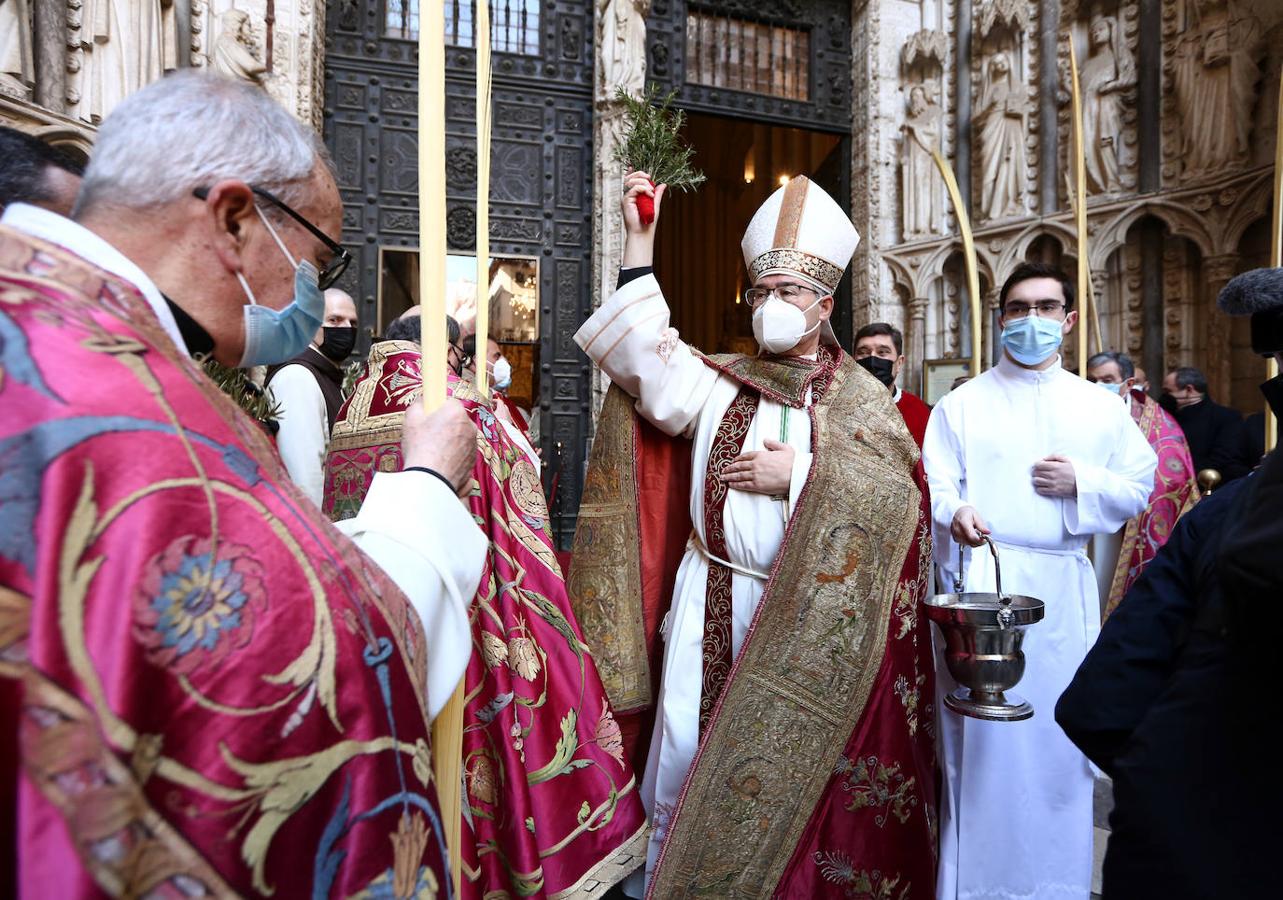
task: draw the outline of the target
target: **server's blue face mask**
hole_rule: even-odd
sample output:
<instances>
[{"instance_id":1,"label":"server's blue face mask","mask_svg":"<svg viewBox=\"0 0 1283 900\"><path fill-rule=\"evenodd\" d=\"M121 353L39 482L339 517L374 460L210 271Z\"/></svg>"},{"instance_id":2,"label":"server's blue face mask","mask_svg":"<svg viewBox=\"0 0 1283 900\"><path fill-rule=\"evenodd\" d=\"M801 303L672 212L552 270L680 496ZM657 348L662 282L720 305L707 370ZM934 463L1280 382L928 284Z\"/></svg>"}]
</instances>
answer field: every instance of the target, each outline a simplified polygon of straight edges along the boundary
<instances>
[{"instance_id":1,"label":"server's blue face mask","mask_svg":"<svg viewBox=\"0 0 1283 900\"><path fill-rule=\"evenodd\" d=\"M1063 322L1052 318L1046 318L1036 315L1029 315L1023 318L1007 321L1001 333L1001 343L1011 356L1018 362L1027 366L1038 365L1059 349L1063 339Z\"/></svg>"},{"instance_id":2,"label":"server's blue face mask","mask_svg":"<svg viewBox=\"0 0 1283 900\"><path fill-rule=\"evenodd\" d=\"M280 311L259 305L242 273L235 273L250 302L244 308L245 346L239 366L245 368L257 365L272 365L292 358L305 349L324 319L324 298L319 285L319 273L314 264L307 260L296 261L264 214L256 206L256 211L282 252L295 270L295 292L293 300Z\"/></svg>"}]
</instances>

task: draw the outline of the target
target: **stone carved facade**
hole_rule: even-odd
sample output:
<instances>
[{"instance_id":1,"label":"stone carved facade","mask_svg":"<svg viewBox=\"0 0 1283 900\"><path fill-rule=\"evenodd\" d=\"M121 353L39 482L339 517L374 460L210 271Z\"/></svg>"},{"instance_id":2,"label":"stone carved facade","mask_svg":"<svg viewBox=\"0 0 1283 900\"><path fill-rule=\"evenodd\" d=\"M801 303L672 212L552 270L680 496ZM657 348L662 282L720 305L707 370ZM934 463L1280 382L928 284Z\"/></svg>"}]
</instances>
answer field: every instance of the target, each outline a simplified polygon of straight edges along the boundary
<instances>
[{"instance_id":1,"label":"stone carved facade","mask_svg":"<svg viewBox=\"0 0 1283 900\"><path fill-rule=\"evenodd\" d=\"M33 48L33 17L29 0L6 0L0 6L0 94L20 100L30 99L35 81L35 72Z\"/></svg>"},{"instance_id":2,"label":"stone carved facade","mask_svg":"<svg viewBox=\"0 0 1283 900\"><path fill-rule=\"evenodd\" d=\"M1136 78L1134 57L1123 39L1117 20L1111 17L1094 17L1089 27L1089 52L1080 69L1080 88L1082 99L1085 170L1088 190L1093 193L1116 193L1123 189L1122 173L1129 168L1129 149L1125 140L1125 112L1129 97L1134 97ZM1078 151L1071 144L1068 149L1075 158Z\"/></svg>"},{"instance_id":3,"label":"stone carved facade","mask_svg":"<svg viewBox=\"0 0 1283 900\"><path fill-rule=\"evenodd\" d=\"M1172 50L1175 98L1181 117L1182 153L1182 179L1191 180L1217 174L1229 166L1242 166L1249 161L1253 114L1263 48L1260 19L1235 0L1194 0L1186 5L1184 31Z\"/></svg>"},{"instance_id":4,"label":"stone carved facade","mask_svg":"<svg viewBox=\"0 0 1283 900\"><path fill-rule=\"evenodd\" d=\"M215 45L212 63L214 70L233 79L245 81L256 85L262 83L267 72L266 66L262 59L262 52L254 39L248 13L238 9L231 9L223 13L221 20L221 33Z\"/></svg>"},{"instance_id":5,"label":"stone carved facade","mask_svg":"<svg viewBox=\"0 0 1283 900\"><path fill-rule=\"evenodd\" d=\"M320 130L322 109L324 18L324 0L233 0L4 0L0 16L0 121L73 145L83 153L91 146L93 130L121 99L166 73L180 68L210 66L229 75L258 83L300 118ZM36 21L57 22L65 32L64 38L37 35Z\"/></svg>"},{"instance_id":6,"label":"stone carved facade","mask_svg":"<svg viewBox=\"0 0 1283 900\"><path fill-rule=\"evenodd\" d=\"M943 72L947 153L964 187L969 182L983 302L983 354L987 364L995 357L996 287L1026 258L1049 259L1073 272L1077 243L1068 196L1071 149L1068 92L1068 39L1077 40L1088 150L1090 268L1104 346L1128 351L1151 370L1188 363L1205 369L1216 398L1249 411L1260 406L1255 386L1262 378L1242 328L1215 312L1215 293L1235 272L1266 263L1278 78L1283 62L1283 8L1250 0L1162 0L1160 14L1142 23L1139 0L1076 0L1023 4L1029 15L1002 49L982 27L1016 7L976 1L938 4L951 49ZM878 319L906 325L907 387L919 388L923 359L969 356L969 316L958 238L915 236L905 229L903 187L859 174L877 166L876 128L853 130L853 209L871 211L861 255L868 277L854 282L856 325ZM985 68L1001 51L1010 54L1013 72L1023 73L1027 102L1025 213L1002 219L987 215L981 172L994 161L981 144ZM869 97L869 109L855 109L856 122L878 122L890 81L910 92L915 79L894 68L892 47L901 47L923 26L918 14L871 2L857 9L853 38L871 57L864 73L857 72L855 97ZM1157 97L1143 98L1142 33L1162 43L1145 64L1159 69ZM887 200L896 199L901 222L886 222ZM958 99L962 90L973 102L966 116ZM1059 21L1042 21L1050 9L1058 9ZM962 46L970 47L970 58L959 64ZM894 240L878 239L899 224ZM1148 121L1140 110L1152 103Z\"/></svg>"},{"instance_id":7,"label":"stone carved facade","mask_svg":"<svg viewBox=\"0 0 1283 900\"><path fill-rule=\"evenodd\" d=\"M907 114L902 128L903 134L901 162L901 195L903 210L903 231L906 239L940 234L944 233L944 189L932 155L940 147L943 121L942 108L929 95L927 86L919 84L910 87Z\"/></svg>"}]
</instances>

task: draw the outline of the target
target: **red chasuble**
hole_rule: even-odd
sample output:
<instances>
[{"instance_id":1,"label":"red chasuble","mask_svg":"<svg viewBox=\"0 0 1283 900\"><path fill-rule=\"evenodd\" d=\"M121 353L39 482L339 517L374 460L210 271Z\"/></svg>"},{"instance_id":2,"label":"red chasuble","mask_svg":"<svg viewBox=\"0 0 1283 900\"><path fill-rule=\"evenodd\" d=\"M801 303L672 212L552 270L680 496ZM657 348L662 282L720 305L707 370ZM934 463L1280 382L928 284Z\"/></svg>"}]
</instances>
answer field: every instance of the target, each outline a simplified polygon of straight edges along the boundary
<instances>
[{"instance_id":1,"label":"red chasuble","mask_svg":"<svg viewBox=\"0 0 1283 900\"><path fill-rule=\"evenodd\" d=\"M446 895L445 850L431 774L424 637L419 620L398 589L294 488L259 428L172 344L144 299L131 287L60 249L0 227L0 688L5 694L0 713L0 784L16 793L0 812L14 861L0 859L0 894L32 897L252 895L375 896Z\"/></svg>"},{"instance_id":2,"label":"red chasuble","mask_svg":"<svg viewBox=\"0 0 1283 900\"><path fill-rule=\"evenodd\" d=\"M451 378L450 391L468 410L480 433L469 502L475 519L492 542L478 593L472 603L473 654L467 672L464 723L463 897L598 897L645 859L645 817L620 730L570 606L553 547L541 481L524 451L514 444L471 383ZM335 520L354 515L376 472L401 469L400 437L406 406L417 401L421 387L419 346L412 342L390 341L374 344L364 374L336 420L327 461L324 508Z\"/></svg>"},{"instance_id":3,"label":"red chasuble","mask_svg":"<svg viewBox=\"0 0 1283 900\"><path fill-rule=\"evenodd\" d=\"M918 453L886 389L844 354L823 348L820 363L734 356L710 358L709 364L742 385L740 397L730 405L709 455L710 468L729 462L734 439L760 396L801 409L810 388L814 461L748 635L721 682L651 881L651 898L750 896L934 900L937 848L931 637L922 610L931 559L928 510ZM671 603L674 576L689 531L690 442L665 436L636 417L632 399L613 385L599 419L581 506L570 593L613 700L644 757L654 710L663 650L657 630ZM714 660L707 638L717 616L712 599L706 608L704 657L705 691Z\"/></svg>"},{"instance_id":4,"label":"red chasuble","mask_svg":"<svg viewBox=\"0 0 1283 900\"><path fill-rule=\"evenodd\" d=\"M1132 391L1130 412L1158 456L1154 487L1144 511L1128 523L1124 531L1117 565L1104 615L1111 614L1171 534L1178 519L1196 503L1199 497L1194 466L1188 444L1180 427L1170 415L1141 391Z\"/></svg>"},{"instance_id":5,"label":"red chasuble","mask_svg":"<svg viewBox=\"0 0 1283 900\"><path fill-rule=\"evenodd\" d=\"M931 408L917 396L901 389L899 398L896 403L913 438L920 450L922 446L926 429L931 412Z\"/></svg>"}]
</instances>

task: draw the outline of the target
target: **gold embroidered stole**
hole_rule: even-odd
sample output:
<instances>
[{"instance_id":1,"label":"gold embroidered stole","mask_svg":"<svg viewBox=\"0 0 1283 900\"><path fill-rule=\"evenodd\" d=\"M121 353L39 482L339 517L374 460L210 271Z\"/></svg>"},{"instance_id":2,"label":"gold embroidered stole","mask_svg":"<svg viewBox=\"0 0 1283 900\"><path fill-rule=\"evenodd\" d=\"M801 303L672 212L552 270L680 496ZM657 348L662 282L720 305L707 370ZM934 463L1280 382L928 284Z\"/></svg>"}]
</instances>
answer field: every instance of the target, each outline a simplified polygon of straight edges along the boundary
<instances>
[{"instance_id":1,"label":"gold embroidered stole","mask_svg":"<svg viewBox=\"0 0 1283 900\"><path fill-rule=\"evenodd\" d=\"M864 709L882 662L893 600L918 522L920 494L911 476L919 454L887 389L844 355L837 360L831 383L812 408L814 459L809 479L794 513L753 626L688 777L653 879L653 897L768 896L778 883Z\"/></svg>"},{"instance_id":2,"label":"gold embroidered stole","mask_svg":"<svg viewBox=\"0 0 1283 900\"><path fill-rule=\"evenodd\" d=\"M571 604L614 710L621 713L648 708L653 702L651 669L644 624L636 467L639 446L633 401L618 385L611 385L605 397L590 455L573 544L573 563L566 583Z\"/></svg>"}]
</instances>

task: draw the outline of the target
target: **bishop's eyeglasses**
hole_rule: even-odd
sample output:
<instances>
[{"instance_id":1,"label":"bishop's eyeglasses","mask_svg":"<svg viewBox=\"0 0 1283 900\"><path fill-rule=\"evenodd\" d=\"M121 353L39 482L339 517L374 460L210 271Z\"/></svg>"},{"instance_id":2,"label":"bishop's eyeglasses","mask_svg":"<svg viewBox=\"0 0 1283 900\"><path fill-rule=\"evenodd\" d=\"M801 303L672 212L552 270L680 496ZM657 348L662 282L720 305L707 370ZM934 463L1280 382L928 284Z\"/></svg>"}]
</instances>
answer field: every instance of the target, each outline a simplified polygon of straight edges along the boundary
<instances>
[{"instance_id":1,"label":"bishop's eyeglasses","mask_svg":"<svg viewBox=\"0 0 1283 900\"><path fill-rule=\"evenodd\" d=\"M788 283L772 288L756 287L748 289L744 294L745 300L752 309L761 304L772 294L787 302L791 303L802 295L804 291L814 294L819 293L812 288L803 285Z\"/></svg>"}]
</instances>

